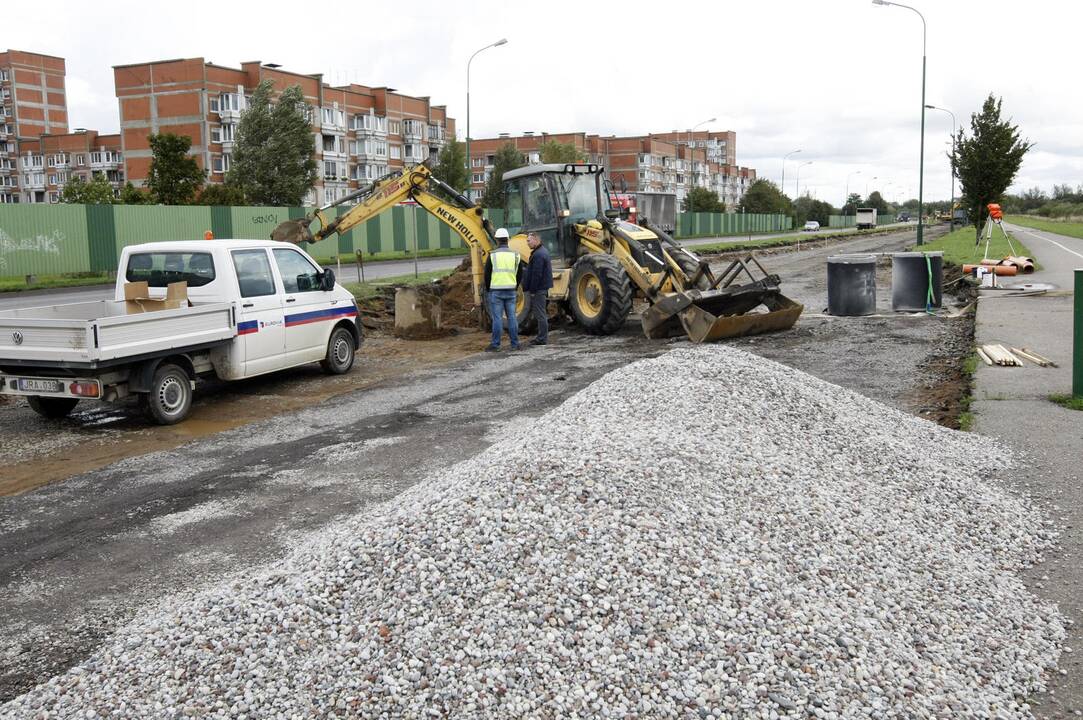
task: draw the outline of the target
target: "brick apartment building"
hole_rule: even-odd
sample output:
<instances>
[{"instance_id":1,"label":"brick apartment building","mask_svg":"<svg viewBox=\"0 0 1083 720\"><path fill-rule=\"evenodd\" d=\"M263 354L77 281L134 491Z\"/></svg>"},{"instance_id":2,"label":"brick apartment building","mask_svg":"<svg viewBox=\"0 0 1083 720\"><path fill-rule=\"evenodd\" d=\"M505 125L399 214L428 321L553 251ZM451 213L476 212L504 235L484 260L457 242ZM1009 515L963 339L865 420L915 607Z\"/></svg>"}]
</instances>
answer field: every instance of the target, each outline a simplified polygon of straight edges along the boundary
<instances>
[{"instance_id":1,"label":"brick apartment building","mask_svg":"<svg viewBox=\"0 0 1083 720\"><path fill-rule=\"evenodd\" d=\"M542 143L553 141L572 145L590 161L603 165L614 184L631 192L673 192L680 202L692 187L702 187L715 191L730 211L734 210L747 188L756 178L756 170L736 165L736 134L732 131L717 132L699 131L694 133L682 132L658 133L627 137L603 136L584 133L549 134L545 133L525 133L519 136L501 135L495 138L471 139L470 190L472 197L479 198L492 170L496 152L506 143L511 143L526 156L528 163L539 163Z\"/></svg>"},{"instance_id":2,"label":"brick apartment building","mask_svg":"<svg viewBox=\"0 0 1083 720\"><path fill-rule=\"evenodd\" d=\"M0 52L0 203L27 203L58 202L64 186L73 176L88 181L95 172L104 173L117 193L124 182L119 135L100 135L96 132L80 129L70 133L65 88L65 62L63 58L15 50Z\"/></svg>"},{"instance_id":3,"label":"brick apartment building","mask_svg":"<svg viewBox=\"0 0 1083 720\"><path fill-rule=\"evenodd\" d=\"M305 75L282 70L279 66L257 62L243 62L240 69L216 65L198 57L113 67L119 110L125 176L139 187L145 181L151 158L148 135L165 131L190 137L197 162L208 171L208 182L222 182L230 166L237 125L254 89L263 79L272 81L276 93L292 85L299 85L313 113L311 118L319 179L307 202L315 205L330 202L391 170L423 161L438 153L448 138L455 138L455 121L447 115L445 106L431 104L429 97L411 97L388 87L371 87L355 84L336 87L323 83L321 74Z\"/></svg>"}]
</instances>

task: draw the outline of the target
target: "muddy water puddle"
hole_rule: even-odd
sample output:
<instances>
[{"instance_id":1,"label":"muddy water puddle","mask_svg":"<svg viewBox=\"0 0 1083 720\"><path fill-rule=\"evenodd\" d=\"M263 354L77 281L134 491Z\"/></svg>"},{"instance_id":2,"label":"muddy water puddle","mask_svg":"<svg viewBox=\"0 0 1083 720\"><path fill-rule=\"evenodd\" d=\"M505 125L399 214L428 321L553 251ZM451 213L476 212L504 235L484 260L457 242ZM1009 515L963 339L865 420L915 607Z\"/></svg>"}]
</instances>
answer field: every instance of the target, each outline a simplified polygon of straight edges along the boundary
<instances>
[{"instance_id":1,"label":"muddy water puddle","mask_svg":"<svg viewBox=\"0 0 1083 720\"><path fill-rule=\"evenodd\" d=\"M121 404L88 404L63 421L50 421L39 417L21 400L0 404L0 433L4 438L5 451L0 471L0 496L20 494L128 458L179 447L186 442L315 405L333 397L355 391L423 369L452 362L482 350L487 338L478 332L464 332L432 341L410 341L380 336L367 338L356 358L354 369L345 376L326 376L315 364L232 383L211 380L198 385L191 416L176 426L154 426L144 419L134 400Z\"/></svg>"}]
</instances>

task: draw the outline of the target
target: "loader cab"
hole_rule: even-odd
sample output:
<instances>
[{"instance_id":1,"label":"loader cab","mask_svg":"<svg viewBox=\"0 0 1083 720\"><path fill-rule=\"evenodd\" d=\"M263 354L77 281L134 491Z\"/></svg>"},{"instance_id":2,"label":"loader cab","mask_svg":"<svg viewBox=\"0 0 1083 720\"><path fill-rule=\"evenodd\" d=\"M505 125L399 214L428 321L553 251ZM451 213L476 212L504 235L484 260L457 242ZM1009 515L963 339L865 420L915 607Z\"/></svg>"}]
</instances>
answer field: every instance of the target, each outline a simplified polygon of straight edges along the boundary
<instances>
[{"instance_id":1,"label":"loader cab","mask_svg":"<svg viewBox=\"0 0 1083 720\"><path fill-rule=\"evenodd\" d=\"M532 232L537 234L548 249L555 264L570 266L578 256L578 242L573 226L595 218L611 209L608 194L601 191L602 167L592 164L563 164L555 163L529 166L506 172L503 177L505 194L505 226L513 235Z\"/></svg>"}]
</instances>

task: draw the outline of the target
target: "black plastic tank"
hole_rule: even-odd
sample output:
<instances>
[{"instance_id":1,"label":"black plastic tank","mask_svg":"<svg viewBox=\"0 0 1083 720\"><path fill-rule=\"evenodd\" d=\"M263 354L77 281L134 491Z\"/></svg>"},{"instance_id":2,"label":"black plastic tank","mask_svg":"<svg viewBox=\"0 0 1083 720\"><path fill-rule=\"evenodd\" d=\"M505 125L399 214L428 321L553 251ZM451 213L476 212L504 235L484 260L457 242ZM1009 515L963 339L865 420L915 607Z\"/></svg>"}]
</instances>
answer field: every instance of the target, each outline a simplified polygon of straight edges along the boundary
<instances>
[{"instance_id":1,"label":"black plastic tank","mask_svg":"<svg viewBox=\"0 0 1083 720\"><path fill-rule=\"evenodd\" d=\"M897 311L923 311L929 308L940 308L942 304L943 272L943 252L906 252L894 253L892 257L892 308Z\"/></svg>"},{"instance_id":2,"label":"black plastic tank","mask_svg":"<svg viewBox=\"0 0 1083 720\"><path fill-rule=\"evenodd\" d=\"M827 261L828 310L829 314L839 316L858 316L874 314L876 310L876 258L872 255L838 255L829 257Z\"/></svg>"}]
</instances>

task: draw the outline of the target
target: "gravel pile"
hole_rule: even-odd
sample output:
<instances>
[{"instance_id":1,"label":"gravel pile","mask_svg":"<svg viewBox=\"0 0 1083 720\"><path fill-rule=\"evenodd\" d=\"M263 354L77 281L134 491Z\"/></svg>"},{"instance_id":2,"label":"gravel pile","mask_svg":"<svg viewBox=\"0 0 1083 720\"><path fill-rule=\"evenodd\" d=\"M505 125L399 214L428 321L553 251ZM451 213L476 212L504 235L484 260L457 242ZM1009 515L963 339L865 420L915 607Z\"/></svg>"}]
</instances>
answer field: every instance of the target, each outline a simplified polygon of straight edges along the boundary
<instances>
[{"instance_id":1,"label":"gravel pile","mask_svg":"<svg viewBox=\"0 0 1083 720\"><path fill-rule=\"evenodd\" d=\"M614 371L528 427L507 428L507 439L295 554L286 570L244 578L139 620L81 665L0 709L4 717L324 717L603 717L1027 717L1025 695L1041 688L1064 631L1055 609L1032 597L1014 574L1053 542L1053 531L1034 510L980 478L1010 461L1002 447L979 437L944 429L770 361L723 346L685 348Z\"/></svg>"}]
</instances>

